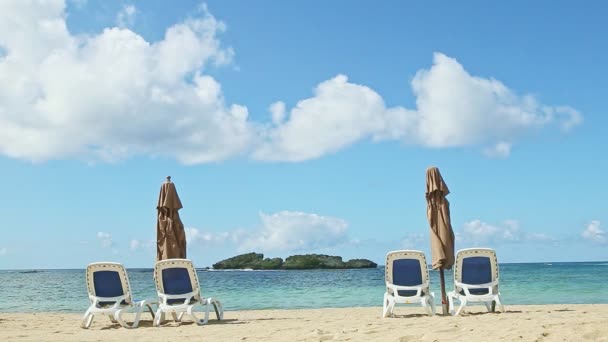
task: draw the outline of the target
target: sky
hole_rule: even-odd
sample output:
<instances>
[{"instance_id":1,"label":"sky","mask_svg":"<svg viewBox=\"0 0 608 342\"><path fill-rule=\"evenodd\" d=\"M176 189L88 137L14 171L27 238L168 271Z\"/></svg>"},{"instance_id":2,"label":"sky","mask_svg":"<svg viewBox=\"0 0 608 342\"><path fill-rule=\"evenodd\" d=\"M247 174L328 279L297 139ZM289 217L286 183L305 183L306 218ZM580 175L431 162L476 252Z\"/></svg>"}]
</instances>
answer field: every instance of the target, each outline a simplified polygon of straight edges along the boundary
<instances>
[{"instance_id":1,"label":"sky","mask_svg":"<svg viewBox=\"0 0 608 342\"><path fill-rule=\"evenodd\" d=\"M170 174L184 206L180 213L188 238L188 256L200 268L240 253L257 252L272 257L317 253L370 259L382 265L387 251L402 249L423 250L430 259L429 227L426 216L425 169L438 166L450 190L451 216L457 249L472 247L494 247L501 262L608 261L608 184L606 92L608 88L606 2L590 2L582 6L574 1L447 2L361 1L178 1L9 1L0 1L0 176L2 180L0 234L0 269L81 268L94 261L118 261L129 267L153 267L156 253L156 204L161 183Z\"/></svg>"}]
</instances>

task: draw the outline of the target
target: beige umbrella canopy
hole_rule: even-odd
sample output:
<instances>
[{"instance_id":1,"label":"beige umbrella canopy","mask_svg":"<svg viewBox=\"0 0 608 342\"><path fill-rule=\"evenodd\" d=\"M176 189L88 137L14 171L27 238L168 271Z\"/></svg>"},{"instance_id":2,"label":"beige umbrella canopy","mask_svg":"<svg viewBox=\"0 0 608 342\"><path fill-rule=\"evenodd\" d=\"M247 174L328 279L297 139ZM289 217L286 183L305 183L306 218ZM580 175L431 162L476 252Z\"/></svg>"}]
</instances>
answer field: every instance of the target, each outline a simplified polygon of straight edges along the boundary
<instances>
[{"instance_id":1,"label":"beige umbrella canopy","mask_svg":"<svg viewBox=\"0 0 608 342\"><path fill-rule=\"evenodd\" d=\"M454 263L454 235L451 224L450 216L449 201L445 198L449 194L449 190L442 177L438 168L434 167L429 167L426 172L426 187L427 217L429 222L432 260L432 268L440 270L441 291L443 311L447 315L447 304L445 290L444 269L451 269Z\"/></svg>"},{"instance_id":2,"label":"beige umbrella canopy","mask_svg":"<svg viewBox=\"0 0 608 342\"><path fill-rule=\"evenodd\" d=\"M157 260L177 258L186 258L186 240L184 228L179 216L178 210L182 208L182 205L176 190L174 183L171 182L171 177L169 176L166 181L161 186L157 207L158 214L157 223Z\"/></svg>"}]
</instances>

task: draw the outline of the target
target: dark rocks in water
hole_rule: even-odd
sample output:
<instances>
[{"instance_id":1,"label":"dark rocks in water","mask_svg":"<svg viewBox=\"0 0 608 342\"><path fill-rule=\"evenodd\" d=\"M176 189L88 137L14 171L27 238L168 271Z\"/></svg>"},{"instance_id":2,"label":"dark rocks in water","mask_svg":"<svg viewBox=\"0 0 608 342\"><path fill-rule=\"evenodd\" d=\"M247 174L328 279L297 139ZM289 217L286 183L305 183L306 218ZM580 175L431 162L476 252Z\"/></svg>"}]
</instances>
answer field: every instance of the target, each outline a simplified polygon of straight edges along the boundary
<instances>
[{"instance_id":1,"label":"dark rocks in water","mask_svg":"<svg viewBox=\"0 0 608 342\"><path fill-rule=\"evenodd\" d=\"M240 255L227 259L223 260L217 263L213 264L213 269L252 269L256 270L263 269L279 269L283 262L281 258L265 259L263 258L263 254L259 253L249 253L247 254Z\"/></svg>"},{"instance_id":2,"label":"dark rocks in water","mask_svg":"<svg viewBox=\"0 0 608 342\"><path fill-rule=\"evenodd\" d=\"M341 257L337 256L333 256L313 254L309 254L305 255L296 255L288 257L283 265L283 269L339 269L344 268L344 263Z\"/></svg>"},{"instance_id":3,"label":"dark rocks in water","mask_svg":"<svg viewBox=\"0 0 608 342\"><path fill-rule=\"evenodd\" d=\"M223 260L217 263L213 264L213 269L244 269L249 268L253 269L255 268L259 268L263 259L263 254L251 253L240 255L227 259Z\"/></svg>"},{"instance_id":4,"label":"dark rocks in water","mask_svg":"<svg viewBox=\"0 0 608 342\"><path fill-rule=\"evenodd\" d=\"M288 257L285 262L280 258L264 258L262 253L248 253L223 260L212 265L214 269L243 269L266 270L286 269L289 270L315 269L340 269L363 268L376 268L378 264L366 259L355 259L344 262L340 256L333 256L316 254L296 255Z\"/></svg>"},{"instance_id":5,"label":"dark rocks in water","mask_svg":"<svg viewBox=\"0 0 608 342\"><path fill-rule=\"evenodd\" d=\"M280 269L284 261L280 258L273 258L271 259L267 258L262 261L261 265L261 269Z\"/></svg>"},{"instance_id":6,"label":"dark rocks in water","mask_svg":"<svg viewBox=\"0 0 608 342\"><path fill-rule=\"evenodd\" d=\"M379 265L369 260L365 259L351 259L345 263L345 268L375 268Z\"/></svg>"}]
</instances>

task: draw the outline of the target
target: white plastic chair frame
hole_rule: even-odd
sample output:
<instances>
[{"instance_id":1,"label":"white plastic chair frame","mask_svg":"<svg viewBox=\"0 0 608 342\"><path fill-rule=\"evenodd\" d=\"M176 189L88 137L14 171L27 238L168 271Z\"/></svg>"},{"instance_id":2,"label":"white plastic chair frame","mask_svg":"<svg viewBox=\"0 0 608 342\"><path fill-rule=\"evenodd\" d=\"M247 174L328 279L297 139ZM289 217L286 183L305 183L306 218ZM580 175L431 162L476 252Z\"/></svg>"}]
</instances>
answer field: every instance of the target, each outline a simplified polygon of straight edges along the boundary
<instances>
[{"instance_id":1,"label":"white plastic chair frame","mask_svg":"<svg viewBox=\"0 0 608 342\"><path fill-rule=\"evenodd\" d=\"M89 300L91 304L85 313L81 322L81 327L87 329L90 327L95 315L107 315L113 323L118 323L125 328L137 328L140 320L141 314L146 306L154 319L154 312L150 305L156 303L155 301L145 300L134 302L131 295L129 282L126 270L122 264L113 262L96 262L88 265L86 271L86 278ZM96 290L94 284L94 273L100 271L114 271L118 273L122 287L123 295L115 297L100 297L96 295ZM133 322L130 326L121 316L126 312L130 312L135 310L136 315ZM104 302L114 302L114 304L109 304L106 306L100 305Z\"/></svg>"},{"instance_id":2,"label":"white plastic chair frame","mask_svg":"<svg viewBox=\"0 0 608 342\"><path fill-rule=\"evenodd\" d=\"M189 315L196 324L203 325L208 323L209 317L210 306L213 305L218 321L223 319L223 307L219 300L212 298L207 298L201 297L199 281L194 267L191 261L187 259L168 259L159 261L155 264L154 275L159 300L159 304L154 321L154 326L159 327L164 320L165 313L171 313L173 318L176 322L180 322L185 314ZM186 268L188 272L191 285L193 291L189 293L174 295L166 294L164 288L162 277L162 271L170 268ZM205 308L205 313L203 321L197 317L194 310L199 305ZM183 299L183 303L169 304L168 300Z\"/></svg>"},{"instance_id":3,"label":"white plastic chair frame","mask_svg":"<svg viewBox=\"0 0 608 342\"><path fill-rule=\"evenodd\" d=\"M502 302L500 293L498 289L499 281L499 271L496 253L493 249L485 248L468 248L457 252L454 270L454 283L455 289L447 294L449 305L449 312L453 315L459 315L460 313L469 302L482 302L486 307L489 313L493 310L492 301L499 307L502 312L505 312L505 308ZM492 282L481 284L468 284L462 283L462 270L463 260L470 257L488 257L490 261L492 278ZM470 289L488 289L488 294L471 294ZM454 301L456 298L460 303L458 310L454 313Z\"/></svg>"},{"instance_id":4,"label":"white plastic chair frame","mask_svg":"<svg viewBox=\"0 0 608 342\"><path fill-rule=\"evenodd\" d=\"M385 270L386 291L384 295L383 310L383 317L392 316L395 304L405 304L420 303L425 309L430 316L435 315L434 293L430 292L429 283L429 276L425 256L423 252L414 250L399 250L389 252L386 257ZM419 262L422 279L422 284L415 286L401 286L393 284L393 262L402 259L413 259ZM398 291L413 290L417 291L415 295L411 296L400 296Z\"/></svg>"}]
</instances>

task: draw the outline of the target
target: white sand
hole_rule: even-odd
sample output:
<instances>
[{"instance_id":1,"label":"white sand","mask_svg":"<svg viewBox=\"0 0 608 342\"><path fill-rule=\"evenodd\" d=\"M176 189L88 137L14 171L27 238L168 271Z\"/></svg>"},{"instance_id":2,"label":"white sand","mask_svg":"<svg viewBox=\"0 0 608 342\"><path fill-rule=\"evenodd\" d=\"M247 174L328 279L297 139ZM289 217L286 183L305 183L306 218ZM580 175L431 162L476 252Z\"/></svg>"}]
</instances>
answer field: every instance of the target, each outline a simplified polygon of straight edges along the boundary
<instances>
[{"instance_id":1,"label":"white sand","mask_svg":"<svg viewBox=\"0 0 608 342\"><path fill-rule=\"evenodd\" d=\"M474 306L459 317L443 316L427 317L421 308L412 306L397 306L394 318L380 318L381 308L361 308L290 310L227 311L224 321L219 322L214 319L207 326L198 326L187 321L180 323L170 322L159 328L152 327L150 315L145 313L138 329L126 329L111 323L107 317L98 316L89 330L79 328L81 315L75 314L41 313L0 313L0 341L200 341L432 341L608 341L608 304L591 305L533 305L507 306L507 313L487 313L483 306Z\"/></svg>"}]
</instances>

